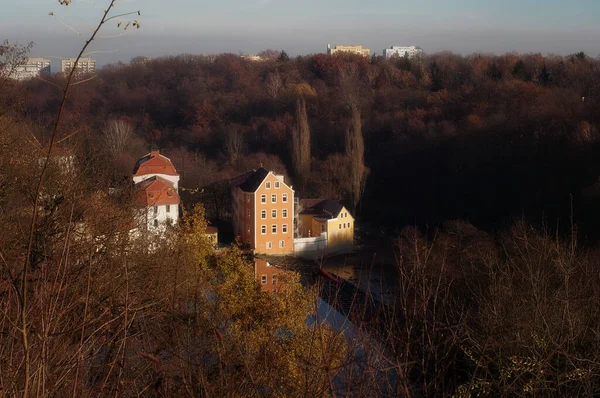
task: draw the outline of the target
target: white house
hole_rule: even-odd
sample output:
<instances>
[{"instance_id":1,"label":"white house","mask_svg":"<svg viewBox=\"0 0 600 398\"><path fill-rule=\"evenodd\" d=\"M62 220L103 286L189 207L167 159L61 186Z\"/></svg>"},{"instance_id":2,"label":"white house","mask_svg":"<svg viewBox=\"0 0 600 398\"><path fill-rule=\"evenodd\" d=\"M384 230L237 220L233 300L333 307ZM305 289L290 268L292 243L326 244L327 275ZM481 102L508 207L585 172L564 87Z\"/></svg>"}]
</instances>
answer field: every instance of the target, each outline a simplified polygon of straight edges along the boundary
<instances>
[{"instance_id":1,"label":"white house","mask_svg":"<svg viewBox=\"0 0 600 398\"><path fill-rule=\"evenodd\" d=\"M135 190L134 201L138 206L141 212L141 220L146 226L148 231L159 232L164 229L166 225L172 225L177 223L179 218L179 210L180 198L178 192L178 186L179 176L169 158L159 154L159 151L153 151L137 161L133 173L133 181L135 185Z\"/></svg>"}]
</instances>

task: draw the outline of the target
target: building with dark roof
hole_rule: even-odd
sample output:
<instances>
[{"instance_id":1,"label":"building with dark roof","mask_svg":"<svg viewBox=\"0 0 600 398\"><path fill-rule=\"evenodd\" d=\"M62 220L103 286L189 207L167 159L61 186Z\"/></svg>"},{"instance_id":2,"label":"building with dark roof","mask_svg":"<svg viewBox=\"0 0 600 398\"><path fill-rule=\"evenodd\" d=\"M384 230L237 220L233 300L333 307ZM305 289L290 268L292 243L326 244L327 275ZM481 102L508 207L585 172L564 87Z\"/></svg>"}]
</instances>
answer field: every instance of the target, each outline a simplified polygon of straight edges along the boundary
<instances>
[{"instance_id":1,"label":"building with dark roof","mask_svg":"<svg viewBox=\"0 0 600 398\"><path fill-rule=\"evenodd\" d=\"M327 199L305 199L295 202L293 188L287 185L283 176L275 174L261 167L241 174L230 180L232 194L234 234L250 249L257 254L277 255L290 254L305 258L314 259L327 255L351 252L354 248L354 219L345 207L335 200Z\"/></svg>"},{"instance_id":2,"label":"building with dark roof","mask_svg":"<svg viewBox=\"0 0 600 398\"><path fill-rule=\"evenodd\" d=\"M294 191L291 186L287 185L283 175L278 175L261 167L260 168L243 173L230 180L232 194L234 234L250 249L257 253L276 255L292 254L294 249Z\"/></svg>"},{"instance_id":3,"label":"building with dark roof","mask_svg":"<svg viewBox=\"0 0 600 398\"><path fill-rule=\"evenodd\" d=\"M302 199L299 203L298 228L299 234L298 238L305 241L308 238L321 238L326 240L325 247L321 248L322 254L332 254L352 251L354 246L354 219L345 207L338 202L330 199Z\"/></svg>"}]
</instances>

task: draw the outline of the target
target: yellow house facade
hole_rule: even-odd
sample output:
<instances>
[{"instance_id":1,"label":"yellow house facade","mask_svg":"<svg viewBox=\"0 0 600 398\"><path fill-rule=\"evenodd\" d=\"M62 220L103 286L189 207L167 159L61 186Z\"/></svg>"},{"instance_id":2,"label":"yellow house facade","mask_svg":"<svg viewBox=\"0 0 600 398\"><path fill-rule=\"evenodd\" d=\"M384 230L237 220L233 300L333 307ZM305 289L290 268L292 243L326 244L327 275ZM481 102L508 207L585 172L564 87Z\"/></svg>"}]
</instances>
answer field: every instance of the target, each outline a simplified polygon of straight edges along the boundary
<instances>
[{"instance_id":1,"label":"yellow house facade","mask_svg":"<svg viewBox=\"0 0 600 398\"><path fill-rule=\"evenodd\" d=\"M218 230L216 227L212 226L208 226L206 229L205 234L211 243L212 244L216 247L218 244Z\"/></svg>"},{"instance_id":2,"label":"yellow house facade","mask_svg":"<svg viewBox=\"0 0 600 398\"><path fill-rule=\"evenodd\" d=\"M298 232L301 238L317 237L324 233L327 233L327 252L330 253L352 251L354 244L354 234L355 220L348 210L343 206L337 202L329 199L306 199L300 201L301 210L298 216L299 225Z\"/></svg>"}]
</instances>

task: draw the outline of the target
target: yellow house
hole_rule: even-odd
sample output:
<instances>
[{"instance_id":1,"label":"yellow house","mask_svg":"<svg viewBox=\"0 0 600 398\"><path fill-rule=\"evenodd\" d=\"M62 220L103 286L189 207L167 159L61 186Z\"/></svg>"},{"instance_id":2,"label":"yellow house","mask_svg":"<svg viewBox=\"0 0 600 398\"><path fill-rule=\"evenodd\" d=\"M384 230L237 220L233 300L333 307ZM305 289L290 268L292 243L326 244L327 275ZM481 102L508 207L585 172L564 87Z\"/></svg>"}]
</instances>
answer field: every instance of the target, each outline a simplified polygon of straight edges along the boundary
<instances>
[{"instance_id":1,"label":"yellow house","mask_svg":"<svg viewBox=\"0 0 600 398\"><path fill-rule=\"evenodd\" d=\"M324 233L327 233L327 252L330 253L352 251L354 244L354 219L345 207L335 201L328 199L305 199L300 201L301 210L298 216L298 233L301 238L316 237Z\"/></svg>"},{"instance_id":2,"label":"yellow house","mask_svg":"<svg viewBox=\"0 0 600 398\"><path fill-rule=\"evenodd\" d=\"M205 235L206 235L212 244L216 247L218 244L218 231L217 227L212 226L208 226L206 229Z\"/></svg>"}]
</instances>

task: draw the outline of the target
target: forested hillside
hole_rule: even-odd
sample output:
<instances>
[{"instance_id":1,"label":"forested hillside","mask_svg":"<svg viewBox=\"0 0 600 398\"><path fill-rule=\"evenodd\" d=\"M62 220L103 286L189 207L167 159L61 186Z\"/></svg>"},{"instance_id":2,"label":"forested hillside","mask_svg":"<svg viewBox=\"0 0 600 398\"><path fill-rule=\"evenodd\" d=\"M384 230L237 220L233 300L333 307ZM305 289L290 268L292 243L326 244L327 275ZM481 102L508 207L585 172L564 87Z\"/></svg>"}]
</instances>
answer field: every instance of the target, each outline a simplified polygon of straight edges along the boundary
<instances>
[{"instance_id":1,"label":"forested hillside","mask_svg":"<svg viewBox=\"0 0 600 398\"><path fill-rule=\"evenodd\" d=\"M498 228L516 216L551 222L570 217L572 202L577 219L585 230L594 210L581 196L582 189L596 183L600 168L594 156L597 152L600 94L600 62L581 53L566 57L535 54L476 55L433 54L418 60L371 58L318 54L289 59L284 52L264 62L254 62L232 54L208 56L185 55L153 59L135 58L129 63L105 66L94 80L73 87L65 119L88 143L89 158L109 152L111 156L96 156L97 163L112 160L107 177L114 181L129 173L132 162L154 144L170 155L183 174L183 187L202 187L246 169L257 167L259 163L288 172L302 194L338 198L352 205L357 186L352 184L346 138L359 113L363 129L366 184L356 212L363 221L389 225L434 225L446 219L465 218L484 228ZM20 115L33 123L32 128L43 132L54 116L62 92L47 81L34 80L26 84L27 95ZM300 171L294 164L299 147L292 138L301 121L308 120L310 154L304 154L304 165ZM114 137L115 123L126 129L125 138ZM61 77L55 76L50 80L60 85ZM298 112L306 103L306 113Z\"/></svg>"},{"instance_id":2,"label":"forested hillside","mask_svg":"<svg viewBox=\"0 0 600 398\"><path fill-rule=\"evenodd\" d=\"M132 60L129 64L105 66L97 75L75 77L60 119L66 76L54 75L21 83L0 74L0 267L0 392L20 396L110 395L121 396L345 396L596 395L600 387L598 252L592 239L582 248L580 237L594 238L598 176L600 63L582 53L564 57L435 54L416 60L313 55L291 59L278 51L266 62L254 62L231 54ZM395 287L377 313L378 324L353 316L354 332L344 334L319 318L318 290L301 284L296 272L282 277L283 287L276 295L261 292L251 265L235 245L217 253L207 237L204 206L197 206L161 236L135 235L135 211L124 187L131 187L131 167L154 145L171 157L181 175L183 203L204 202L209 219L227 219L228 177L260 165L289 176L300 195L337 198L357 213L358 225L404 227L391 239L379 239L395 250ZM23 58L28 49L4 43L0 55L6 58ZM526 221L543 222L552 228L536 228Z\"/></svg>"}]
</instances>

